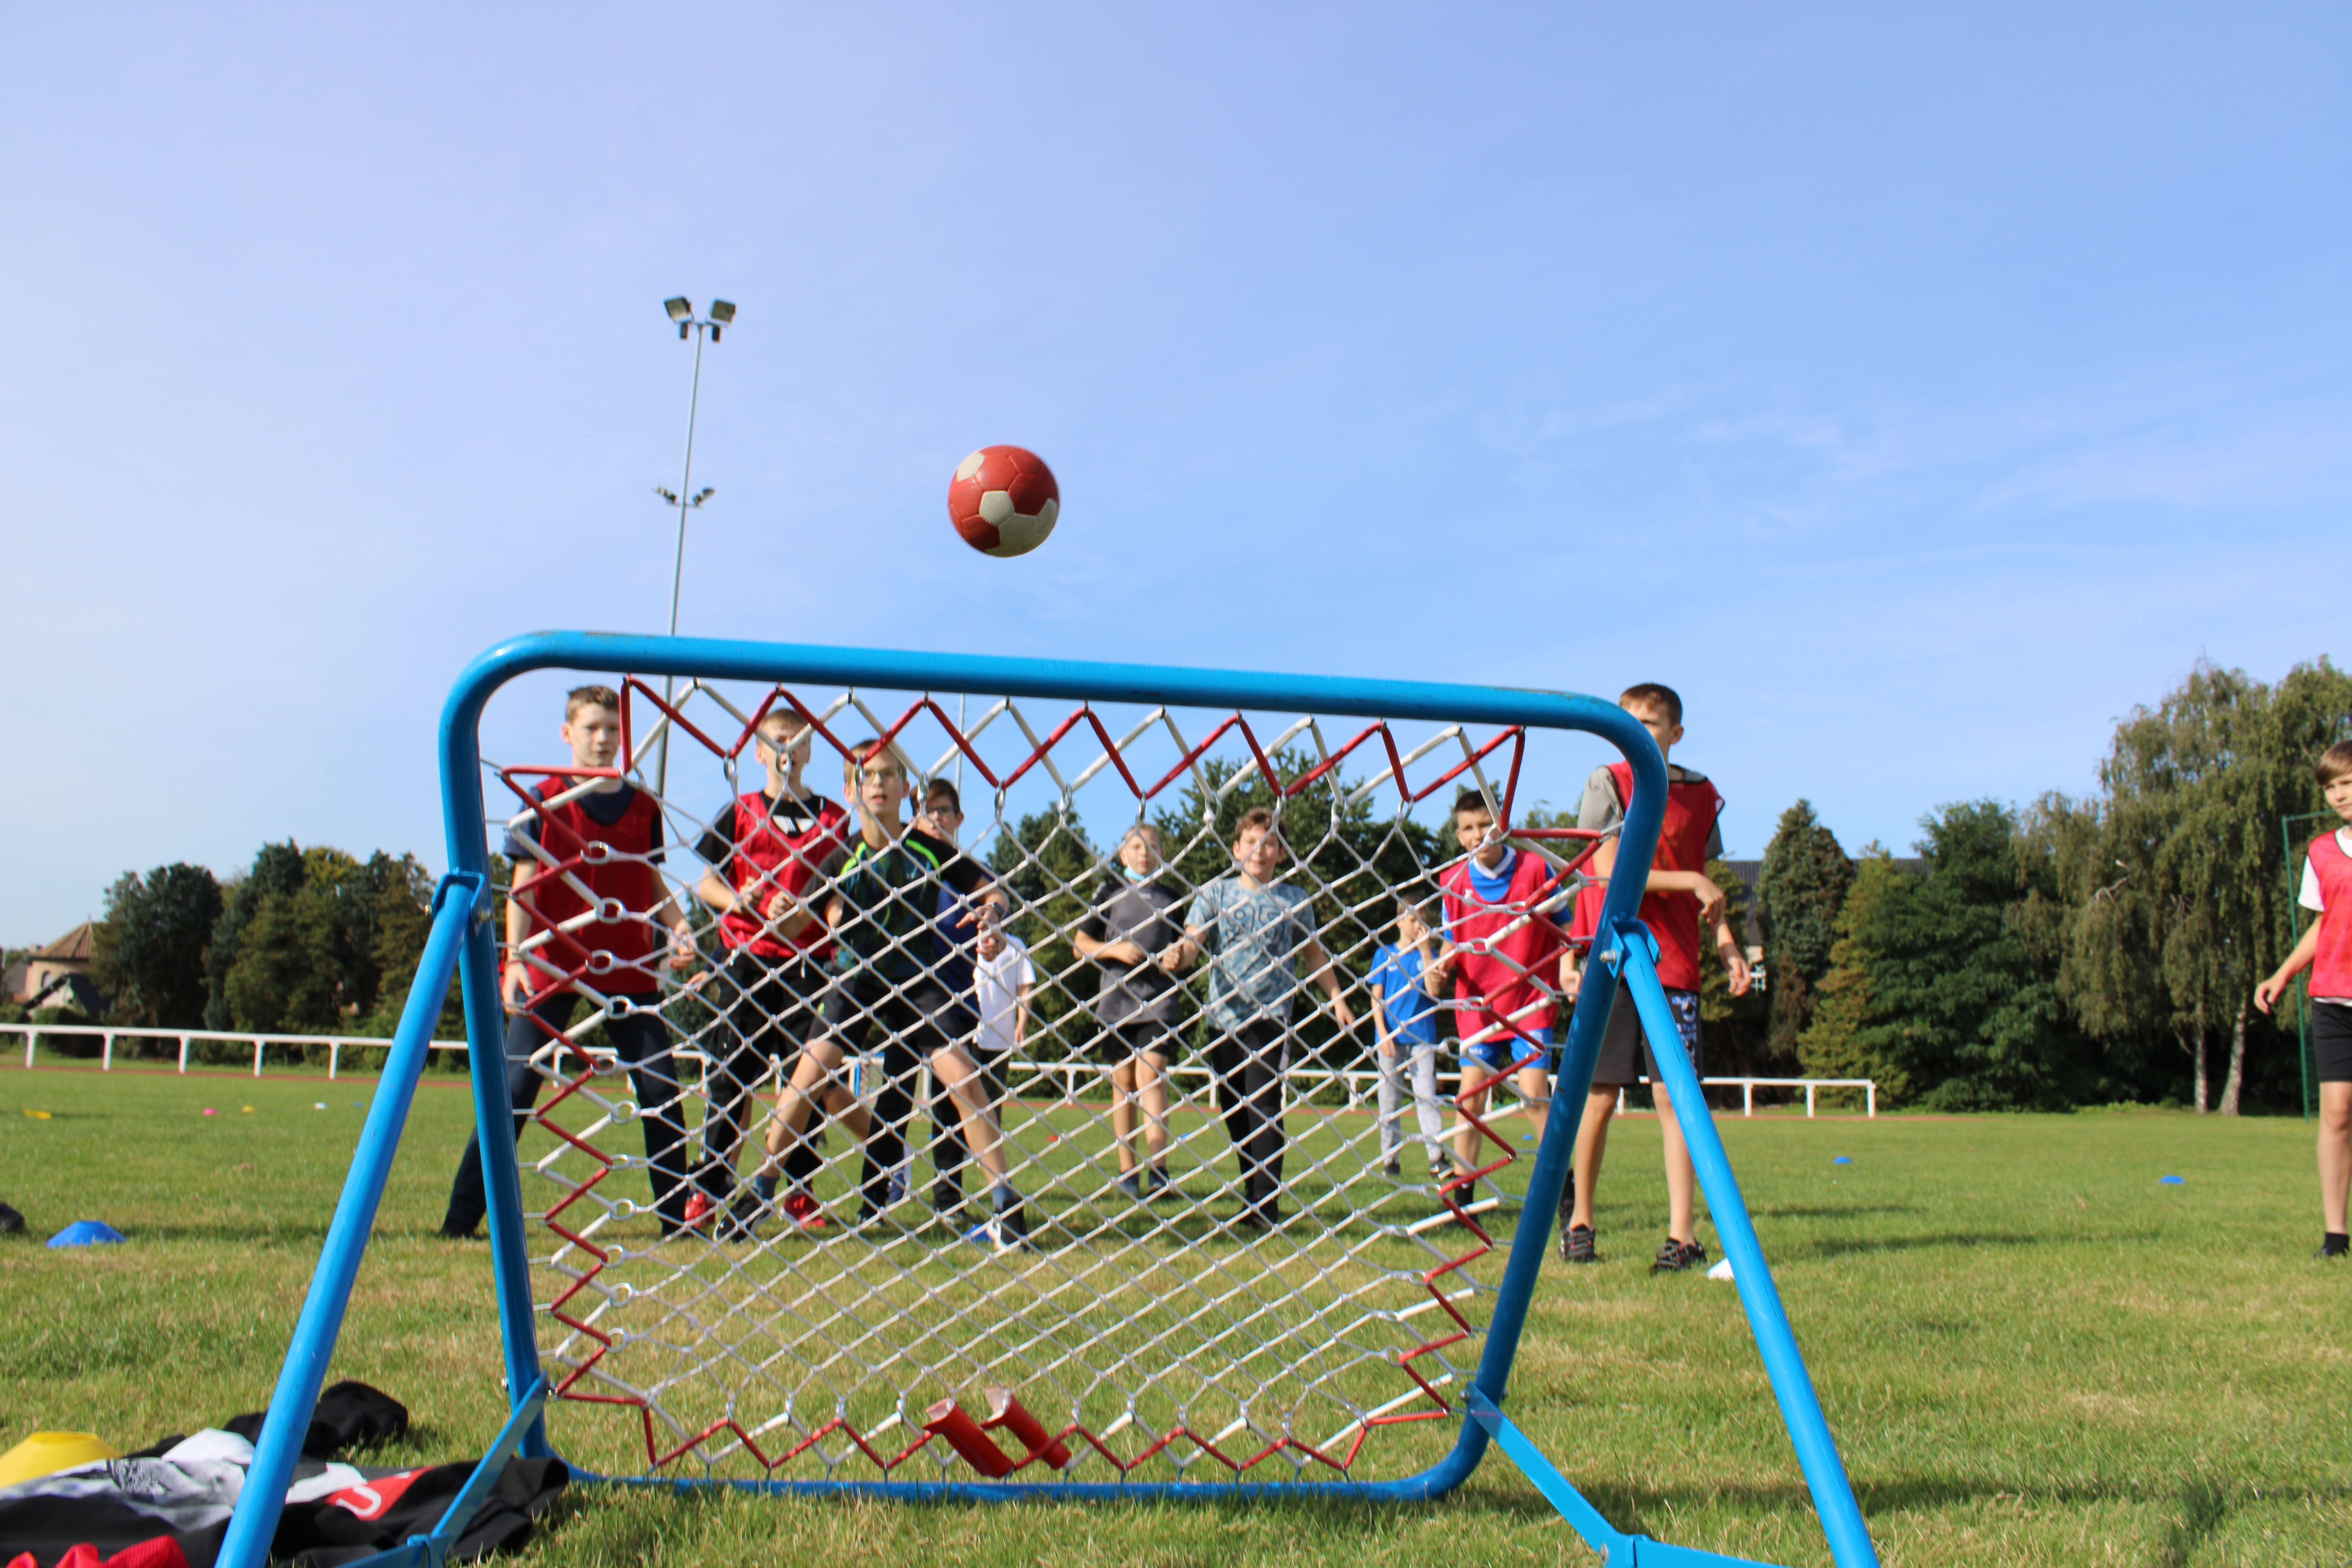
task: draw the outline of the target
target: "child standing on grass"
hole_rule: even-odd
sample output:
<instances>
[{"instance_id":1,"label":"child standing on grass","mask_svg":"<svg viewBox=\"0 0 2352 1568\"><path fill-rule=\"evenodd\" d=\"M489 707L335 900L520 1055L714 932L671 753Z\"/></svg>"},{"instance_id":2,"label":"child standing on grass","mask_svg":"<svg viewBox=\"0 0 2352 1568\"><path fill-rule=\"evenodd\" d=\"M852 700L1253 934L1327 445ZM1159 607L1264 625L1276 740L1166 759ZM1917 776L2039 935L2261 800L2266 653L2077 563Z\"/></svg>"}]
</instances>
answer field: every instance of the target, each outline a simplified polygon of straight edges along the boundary
<instances>
[{"instance_id":1,"label":"child standing on grass","mask_svg":"<svg viewBox=\"0 0 2352 1568\"><path fill-rule=\"evenodd\" d=\"M2347 1236L2347 1194L2352 1192L2352 742L2340 742L2329 747L2314 769L2327 805L2347 825L2314 838L2308 845L2298 902L2317 916L2277 971L2256 988L2255 1005L2267 1015L2294 975L2310 968L2311 1041L2321 1096L2316 1152L2325 1228L2318 1258L2330 1260L2352 1254L2352 1236Z\"/></svg>"},{"instance_id":2,"label":"child standing on grass","mask_svg":"<svg viewBox=\"0 0 2352 1568\"><path fill-rule=\"evenodd\" d=\"M1706 863L1723 852L1717 821L1724 800L1705 776L1668 762L1665 815L1638 914L1658 942L1657 973L1694 1074L1704 1074L1700 1033L1700 936L1709 931L1736 996L1747 994L1751 981L1744 953L1729 926L1726 896L1706 874ZM1706 1253L1695 1237L1695 1172L1674 1109L1628 989L1621 981L1613 1002L1575 1147L1569 1221L1560 1237L1560 1254L1567 1262L1593 1262L1592 1203L1618 1091L1645 1075L1650 1080L1663 1136L1669 1201L1668 1236L1652 1262L1652 1273L1679 1271L1705 1262ZM1595 770L1586 784L1578 827L1605 832L1621 826L1633 792L1633 766L1623 761ZM1684 736L1682 700L1671 688L1647 682L1626 689L1619 704L1643 723L1666 758ZM1620 845L1612 836L1602 842L1592 862L1595 883L1580 895L1576 930L1580 936L1592 934ZM1571 991L1578 978L1572 972L1564 977Z\"/></svg>"},{"instance_id":3,"label":"child standing on grass","mask_svg":"<svg viewBox=\"0 0 2352 1568\"><path fill-rule=\"evenodd\" d=\"M657 963L679 972L693 967L697 956L685 917L663 882L664 820L653 796L630 785L619 773L620 696L608 686L590 684L568 692L561 737L572 753L572 765L534 786L529 809L509 826L505 847L515 867L506 909L507 958L499 991L509 1017L504 1044L509 1093L520 1133L543 1081L530 1058L541 1047L563 1037L583 999L604 1005L604 1031L630 1071L638 1100L656 1208L665 1238L684 1232L687 1200L683 1125L671 1041L662 1016ZM457 1239L471 1236L485 1215L487 1202L478 1134L467 1139L440 1232Z\"/></svg>"},{"instance_id":4,"label":"child standing on grass","mask_svg":"<svg viewBox=\"0 0 2352 1568\"><path fill-rule=\"evenodd\" d=\"M1286 1144L1285 1093L1292 1036L1291 1013L1301 986L1295 966L1304 957L1310 980L1323 990L1342 1031L1352 1028L1354 1018L1335 968L1320 942L1312 899L1304 890L1275 880L1287 854L1271 809L1257 806L1243 814L1232 848L1234 868L1201 888L1190 907L1172 969L1182 970L1205 954L1210 959L1205 1011L1216 1037L1209 1056L1230 1141L1235 1151L1244 1198L1239 1223L1253 1230L1268 1231L1283 1222L1278 1205Z\"/></svg>"},{"instance_id":5,"label":"child standing on grass","mask_svg":"<svg viewBox=\"0 0 2352 1568\"><path fill-rule=\"evenodd\" d=\"M1449 1173L1443 1142L1445 1120L1436 1084L1439 1037L1435 1004L1424 984L1426 972L1435 960L1434 940L1418 905L1408 895L1396 898L1396 942L1376 945L1367 984L1373 995L1378 1056L1380 1133L1384 1172L1391 1177L1400 1176L1403 1135L1403 1102L1409 1089L1433 1182Z\"/></svg>"},{"instance_id":6,"label":"child standing on grass","mask_svg":"<svg viewBox=\"0 0 2352 1568\"><path fill-rule=\"evenodd\" d=\"M1094 1009L1100 1053L1110 1068L1113 1093L1111 1116L1120 1192L1130 1199L1168 1188L1167 1074L1175 1053L1183 994L1175 973L1181 933L1177 895L1158 882L1163 851L1158 828L1141 822L1129 830L1116 856L1115 880L1097 896L1072 936L1075 952L1101 970ZM1139 1166L1136 1150L1139 1104L1142 1112L1143 1160Z\"/></svg>"}]
</instances>

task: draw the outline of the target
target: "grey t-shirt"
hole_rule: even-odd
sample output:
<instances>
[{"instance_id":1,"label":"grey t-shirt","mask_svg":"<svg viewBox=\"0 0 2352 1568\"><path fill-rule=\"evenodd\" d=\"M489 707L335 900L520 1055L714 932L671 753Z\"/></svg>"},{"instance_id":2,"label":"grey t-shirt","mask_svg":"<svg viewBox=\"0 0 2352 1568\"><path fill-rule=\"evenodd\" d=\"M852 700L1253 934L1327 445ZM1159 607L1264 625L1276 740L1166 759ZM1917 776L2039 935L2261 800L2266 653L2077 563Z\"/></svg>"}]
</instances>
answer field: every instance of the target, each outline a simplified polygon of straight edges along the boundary
<instances>
[{"instance_id":1,"label":"grey t-shirt","mask_svg":"<svg viewBox=\"0 0 2352 1568\"><path fill-rule=\"evenodd\" d=\"M1210 955L1207 1009L1211 1022L1220 1029L1238 1029L1261 1019L1286 1023L1300 984L1296 973L1296 959L1318 931L1311 899L1305 891L1282 883L1246 889L1236 874L1205 884L1195 897L1184 923L1202 931L1204 948Z\"/></svg>"},{"instance_id":2,"label":"grey t-shirt","mask_svg":"<svg viewBox=\"0 0 2352 1568\"><path fill-rule=\"evenodd\" d=\"M1172 1025L1179 1019L1179 980L1158 964L1156 956L1181 939L1183 932L1176 913L1177 895L1155 882L1133 884L1122 880L1099 896L1076 930L1096 942L1133 942L1146 955L1146 963L1132 966L1096 960L1101 974L1095 1011L1098 1023L1108 1027L1133 1020Z\"/></svg>"},{"instance_id":3,"label":"grey t-shirt","mask_svg":"<svg viewBox=\"0 0 2352 1568\"><path fill-rule=\"evenodd\" d=\"M1624 818L1624 806L1617 796L1615 777L1607 765L1596 768L1587 780L1580 805L1577 827L1590 831L1605 831L1617 827ZM1722 858L1724 851L1718 821L1710 825L1706 854L1710 860ZM1691 770L1669 764L1669 780L1677 783L1706 783L1705 775Z\"/></svg>"}]
</instances>

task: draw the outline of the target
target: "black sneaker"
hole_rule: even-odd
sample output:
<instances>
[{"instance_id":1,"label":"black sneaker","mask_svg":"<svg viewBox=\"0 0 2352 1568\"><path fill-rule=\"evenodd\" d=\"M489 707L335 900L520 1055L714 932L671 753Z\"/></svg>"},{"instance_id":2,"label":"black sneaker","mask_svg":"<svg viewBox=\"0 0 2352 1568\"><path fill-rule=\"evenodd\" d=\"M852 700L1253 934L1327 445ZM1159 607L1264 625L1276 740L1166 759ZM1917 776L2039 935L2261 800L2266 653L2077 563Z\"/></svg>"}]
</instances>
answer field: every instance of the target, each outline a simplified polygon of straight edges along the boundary
<instances>
[{"instance_id":1,"label":"black sneaker","mask_svg":"<svg viewBox=\"0 0 2352 1568\"><path fill-rule=\"evenodd\" d=\"M1395 1159L1391 1159L1384 1162L1382 1169L1385 1175L1392 1179L1400 1178L1402 1170L1401 1162Z\"/></svg>"},{"instance_id":2,"label":"black sneaker","mask_svg":"<svg viewBox=\"0 0 2352 1568\"><path fill-rule=\"evenodd\" d=\"M1651 1266L1650 1273L1683 1271L1705 1263L1706 1256L1705 1248L1696 1241L1683 1242L1670 1237L1661 1247Z\"/></svg>"},{"instance_id":3,"label":"black sneaker","mask_svg":"<svg viewBox=\"0 0 2352 1568\"><path fill-rule=\"evenodd\" d=\"M716 1239L728 1242L753 1242L757 1240L757 1226L771 1212L771 1204L761 1197L755 1189L746 1186L737 1194L716 1227Z\"/></svg>"},{"instance_id":4,"label":"black sneaker","mask_svg":"<svg viewBox=\"0 0 2352 1568\"><path fill-rule=\"evenodd\" d=\"M1598 1261L1593 1230L1590 1226L1577 1226L1562 1231L1559 1250L1562 1260L1570 1264L1591 1263Z\"/></svg>"},{"instance_id":5,"label":"black sneaker","mask_svg":"<svg viewBox=\"0 0 2352 1568\"><path fill-rule=\"evenodd\" d=\"M2324 1234L2322 1247L2314 1255L2316 1260L2326 1262L2352 1257L2352 1240L2342 1234Z\"/></svg>"},{"instance_id":6,"label":"black sneaker","mask_svg":"<svg viewBox=\"0 0 2352 1568\"><path fill-rule=\"evenodd\" d=\"M1580 1260L1571 1250L1570 1237L1573 1229L1573 1215L1575 1194L1575 1178L1572 1171L1567 1174L1556 1213L1556 1228L1560 1256L1564 1261L1591 1261L1590 1227L1585 1227L1587 1241L1583 1257Z\"/></svg>"},{"instance_id":7,"label":"black sneaker","mask_svg":"<svg viewBox=\"0 0 2352 1568\"><path fill-rule=\"evenodd\" d=\"M1033 1248L1024 1204L1016 1204L1011 1207L999 1211L996 1216L1002 1244L1006 1247L1026 1250Z\"/></svg>"}]
</instances>

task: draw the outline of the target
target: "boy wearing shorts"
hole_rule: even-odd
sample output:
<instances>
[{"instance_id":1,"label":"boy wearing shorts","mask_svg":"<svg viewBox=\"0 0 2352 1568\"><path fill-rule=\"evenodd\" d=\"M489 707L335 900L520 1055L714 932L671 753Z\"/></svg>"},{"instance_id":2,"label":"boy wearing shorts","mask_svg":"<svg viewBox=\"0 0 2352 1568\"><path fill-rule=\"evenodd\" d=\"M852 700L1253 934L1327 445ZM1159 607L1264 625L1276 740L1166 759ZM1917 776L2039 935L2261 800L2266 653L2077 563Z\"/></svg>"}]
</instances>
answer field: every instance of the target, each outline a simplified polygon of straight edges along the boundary
<instances>
[{"instance_id":1,"label":"boy wearing shorts","mask_svg":"<svg viewBox=\"0 0 2352 1568\"><path fill-rule=\"evenodd\" d=\"M1322 989L1342 1030L1352 1028L1354 1018L1333 965L1320 943L1312 900L1304 890L1275 881L1286 853L1271 810L1260 806L1243 815L1232 849L1235 870L1203 885L1191 905L1171 973L1187 967L1204 953L1210 959L1206 1012L1216 1037L1209 1056L1244 1194L1240 1224L1255 1231L1272 1230L1283 1221L1277 1204L1286 1151L1285 1092L1292 1031L1290 1014L1300 986L1295 964L1304 957L1310 980Z\"/></svg>"},{"instance_id":2,"label":"boy wearing shorts","mask_svg":"<svg viewBox=\"0 0 2352 1568\"><path fill-rule=\"evenodd\" d=\"M684 918L662 880L663 818L655 799L619 777L620 697L608 686L589 684L568 692L562 734L574 764L534 785L529 810L509 827L504 847L514 868L505 916L508 952L500 990L509 1017L505 1042L509 1089L520 1133L543 1080L530 1059L537 1049L563 1037L586 991L604 999L604 1031L630 1071L638 1100L656 1215L666 1239L687 1227L683 1120L669 1036L661 1014L657 963L664 952L672 971L691 968L697 954ZM471 1236L485 1215L487 1205L478 1133L469 1137L454 1181L441 1233L453 1238ZM622 911L616 921L600 918L610 906Z\"/></svg>"},{"instance_id":3,"label":"boy wearing shorts","mask_svg":"<svg viewBox=\"0 0 2352 1568\"><path fill-rule=\"evenodd\" d=\"M2329 747L2314 769L2327 805L2347 825L2314 838L2307 847L2298 902L2317 916L2277 971L2258 986L2254 1002L2267 1015L2294 975L2310 968L2311 1040L2321 1094L2316 1152L2323 1208L2323 1240L2318 1258L2326 1261L2352 1254L2352 1237L2347 1237L2347 1192L2352 1192L2352 742L2340 742Z\"/></svg>"},{"instance_id":4,"label":"boy wearing shorts","mask_svg":"<svg viewBox=\"0 0 2352 1568\"><path fill-rule=\"evenodd\" d=\"M1445 945L1429 972L1428 987L1438 995L1451 980L1455 1000L1465 1112L1483 1116L1488 1100L1488 1085L1534 1051L1536 1058L1517 1070L1517 1086L1538 1144L1546 1128L1551 1091L1552 1035L1565 943L1552 913L1566 904L1558 876L1542 856L1515 848L1497 832L1492 809L1481 790L1460 790L1454 807L1454 831L1464 856L1441 872ZM1466 1171L1480 1164L1477 1131L1465 1121L1455 1131L1456 1164Z\"/></svg>"},{"instance_id":5,"label":"boy wearing shorts","mask_svg":"<svg viewBox=\"0 0 2352 1568\"><path fill-rule=\"evenodd\" d=\"M998 952L987 961L975 958L982 914L965 908L954 887L969 879L962 864L971 858L960 849L940 880L934 921L935 971L942 987L966 1006L965 1034L986 1101L1001 1131L1005 1055L1025 1037L1027 1008L1034 976L1025 944L1003 926L1002 918L1009 902L1000 887L989 879L983 896L996 907ZM935 1075L927 1111L932 1121L933 1207L945 1219L959 1224L963 1215L962 1169L966 1152L958 1102ZM930 780L915 827L947 844L958 843L964 817L956 784L944 776ZM1008 988L1017 993L1018 1010L1008 1016L1003 994ZM984 866L970 861L983 879L989 876Z\"/></svg>"},{"instance_id":6,"label":"boy wearing shorts","mask_svg":"<svg viewBox=\"0 0 2352 1568\"><path fill-rule=\"evenodd\" d=\"M1166 1190L1167 1186L1167 1074L1177 1047L1183 995L1177 976L1183 934L1176 895L1156 880L1164 857L1159 830L1146 822L1131 826L1116 855L1115 878L1096 899L1072 937L1076 952L1101 971L1094 1007L1099 1051L1110 1068L1114 1093L1111 1114L1120 1192L1131 1200ZM1136 1143L1139 1103L1142 1112L1143 1162L1139 1170Z\"/></svg>"},{"instance_id":7,"label":"boy wearing shorts","mask_svg":"<svg viewBox=\"0 0 2352 1568\"><path fill-rule=\"evenodd\" d=\"M1427 972L1436 960L1434 939L1413 899L1401 895L1396 899L1396 942L1376 945L1367 985L1376 1002L1371 1013L1376 1026L1380 1133L1384 1172L1392 1178L1401 1175L1404 1099L1409 1089L1433 1183L1451 1173L1444 1151L1444 1109L1435 1087L1439 1037L1436 1005L1425 984Z\"/></svg>"},{"instance_id":8,"label":"boy wearing shorts","mask_svg":"<svg viewBox=\"0 0 2352 1568\"><path fill-rule=\"evenodd\" d=\"M821 872L831 892L824 915L843 950L845 964L822 1009L825 1033L803 1051L770 1124L766 1144L772 1162L799 1144L820 1089L839 1089L838 1074L850 1056L863 1049L877 1027L882 1031L883 1080L875 1108L877 1127L854 1104L844 1119L866 1143L860 1224L876 1219L890 1203L889 1178L905 1162L905 1133L913 1105L908 1084L923 1058L954 1098L971 1152L991 1180L995 1221L972 1236L996 1246L1025 1245L1028 1217L1010 1182L997 1125L964 1042L971 1014L939 979L934 937L942 884L952 889L961 911L980 922L975 950L982 961L996 955L999 939L985 873L953 845L901 821L910 787L909 769L878 739L852 752L860 819L860 837L846 853L837 852Z\"/></svg>"},{"instance_id":9,"label":"boy wearing shorts","mask_svg":"<svg viewBox=\"0 0 2352 1568\"><path fill-rule=\"evenodd\" d=\"M778 1065L789 1066L814 1032L835 942L811 901L821 897L820 868L846 845L853 830L847 811L807 786L803 775L812 754L809 727L796 711L777 706L760 718L753 751L764 772L763 786L728 802L712 819L696 851L708 867L697 888L700 900L720 914L719 935L728 955L714 1001L725 1017L726 1055L711 1078L703 1134L703 1163L689 1215L695 1221L724 1210L734 1194L737 1160L755 1091ZM821 1164L815 1149L800 1143L784 1163L790 1188L783 1212L796 1223L819 1227L826 1223L807 1186ZM761 1199L772 1199L776 1179L771 1173L756 1181Z\"/></svg>"},{"instance_id":10,"label":"boy wearing shorts","mask_svg":"<svg viewBox=\"0 0 2352 1568\"><path fill-rule=\"evenodd\" d=\"M1699 1027L1701 930L1709 931L1735 995L1746 994L1751 982L1746 958L1727 921L1727 902L1705 868L1723 850L1717 822L1724 800L1706 777L1669 762L1665 816L1638 913L1658 943L1657 974L1695 1074L1705 1073ZM1662 1130L1669 1201L1668 1235L1650 1266L1653 1273L1680 1271L1706 1262L1695 1232L1695 1172L1672 1103L1627 988L1621 983L1614 998L1575 1147L1571 1211L1560 1238L1561 1257L1571 1263L1595 1260L1591 1205L1619 1089L1648 1076ZM1633 787L1632 764L1623 761L1596 769L1588 780L1579 815L1580 828L1609 832L1622 826ZM1663 684L1640 684L1623 692L1619 704L1643 724L1665 757L1683 737L1681 698ZM1593 932L1620 845L1614 837L1603 840L1592 862L1595 881L1579 895L1577 933L1587 938ZM1572 973L1565 978L1571 995L1577 980Z\"/></svg>"}]
</instances>

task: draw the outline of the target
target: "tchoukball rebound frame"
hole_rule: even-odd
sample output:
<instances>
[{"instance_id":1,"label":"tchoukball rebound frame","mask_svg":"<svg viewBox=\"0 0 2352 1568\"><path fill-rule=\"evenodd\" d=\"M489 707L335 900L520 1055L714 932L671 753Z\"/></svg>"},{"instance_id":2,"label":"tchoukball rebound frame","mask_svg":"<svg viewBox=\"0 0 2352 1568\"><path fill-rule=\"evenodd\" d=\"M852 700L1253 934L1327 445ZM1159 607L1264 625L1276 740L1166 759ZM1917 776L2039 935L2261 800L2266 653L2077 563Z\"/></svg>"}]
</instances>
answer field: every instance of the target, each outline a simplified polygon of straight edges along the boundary
<instances>
[{"instance_id":1,"label":"tchoukball rebound frame","mask_svg":"<svg viewBox=\"0 0 2352 1568\"><path fill-rule=\"evenodd\" d=\"M1298 711L1506 725L1597 734L1632 763L1635 786L1620 837L1619 866L1648 866L1661 829L1666 784L1664 759L1644 728L1621 708L1592 697L1533 689L614 634L552 632L521 636L487 650L459 676L443 710L438 744L449 873L436 897L436 921L264 1425L253 1471L218 1560L226 1568L260 1568L314 1405L453 966L462 984L510 1417L482 1473L511 1454L550 1457L511 1110L508 1097L495 932L488 915L489 868L478 726L488 698L516 676L550 669L1033 697L1129 704ZM1570 1023L1550 1117L1536 1159L1454 1448L1429 1469L1400 1480L1316 1482L1315 1495L1404 1502L1439 1498L1468 1478L1496 1437L1555 1502L1574 1492L1501 1412L1621 973L1642 1014L1838 1568L1875 1568L1877 1558L1651 961L1655 948L1637 919L1643 879L1619 875L1607 889L1594 963ZM1298 1487L1244 1482L1030 1483L677 1479L656 1484L908 1498L1201 1500L1298 1495ZM1650 1562L1738 1562L1613 1531L1587 1503L1582 1512L1562 1510L1594 1549ZM458 1518L383 1559L436 1563L464 1520Z\"/></svg>"}]
</instances>

